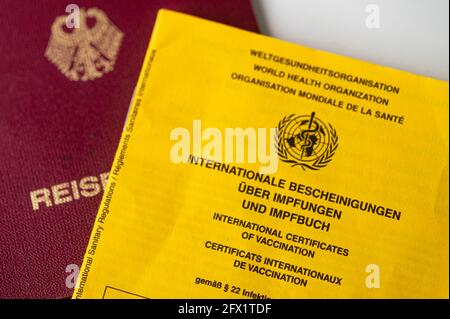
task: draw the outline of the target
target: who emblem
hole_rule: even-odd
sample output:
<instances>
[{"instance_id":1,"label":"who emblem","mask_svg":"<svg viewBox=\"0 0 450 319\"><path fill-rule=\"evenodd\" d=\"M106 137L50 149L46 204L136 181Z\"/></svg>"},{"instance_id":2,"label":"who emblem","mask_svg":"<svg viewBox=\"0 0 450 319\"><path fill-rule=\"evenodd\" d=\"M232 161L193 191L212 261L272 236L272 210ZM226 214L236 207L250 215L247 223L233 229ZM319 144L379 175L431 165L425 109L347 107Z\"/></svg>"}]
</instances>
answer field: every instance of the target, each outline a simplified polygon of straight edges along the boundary
<instances>
[{"instance_id":1,"label":"who emblem","mask_svg":"<svg viewBox=\"0 0 450 319\"><path fill-rule=\"evenodd\" d=\"M314 112L309 115L298 115L292 114L283 118L278 125L276 140L278 155L281 160L294 166L299 166L305 169L317 170L326 166L332 159L338 146L338 137L336 131L330 124L326 124L316 117Z\"/></svg>"}]
</instances>

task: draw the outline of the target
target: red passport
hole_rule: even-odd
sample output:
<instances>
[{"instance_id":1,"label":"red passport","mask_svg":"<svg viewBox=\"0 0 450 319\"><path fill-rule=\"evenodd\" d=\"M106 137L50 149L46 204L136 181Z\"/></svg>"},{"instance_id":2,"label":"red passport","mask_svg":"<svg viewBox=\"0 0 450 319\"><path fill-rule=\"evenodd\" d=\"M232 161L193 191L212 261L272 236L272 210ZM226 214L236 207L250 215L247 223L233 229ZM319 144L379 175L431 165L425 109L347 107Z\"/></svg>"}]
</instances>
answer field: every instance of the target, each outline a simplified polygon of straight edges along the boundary
<instances>
[{"instance_id":1,"label":"red passport","mask_svg":"<svg viewBox=\"0 0 450 319\"><path fill-rule=\"evenodd\" d=\"M158 9L167 8L235 26L252 31L258 30L250 2L241 0L190 0L76 1L78 7L66 7L70 2L57 0L25 3L14 0L1 0L0 5L2 16L0 22L0 188L0 298L58 298L70 296L101 198L105 181L113 159L146 50Z\"/></svg>"}]
</instances>

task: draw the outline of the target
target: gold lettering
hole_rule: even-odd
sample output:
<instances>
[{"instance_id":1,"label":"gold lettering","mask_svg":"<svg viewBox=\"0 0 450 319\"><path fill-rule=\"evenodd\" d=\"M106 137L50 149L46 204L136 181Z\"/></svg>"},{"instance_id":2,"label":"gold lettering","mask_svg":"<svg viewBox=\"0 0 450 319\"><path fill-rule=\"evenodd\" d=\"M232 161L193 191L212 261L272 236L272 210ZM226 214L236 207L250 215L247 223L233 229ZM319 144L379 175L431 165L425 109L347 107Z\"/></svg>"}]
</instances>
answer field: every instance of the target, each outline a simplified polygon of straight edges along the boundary
<instances>
[{"instance_id":1,"label":"gold lettering","mask_svg":"<svg viewBox=\"0 0 450 319\"><path fill-rule=\"evenodd\" d=\"M89 176L81 179L80 182L79 186L81 190L80 192L82 196L87 197L92 197L96 195L101 191L100 186L98 182L98 178L94 176Z\"/></svg>"},{"instance_id":2,"label":"gold lettering","mask_svg":"<svg viewBox=\"0 0 450 319\"><path fill-rule=\"evenodd\" d=\"M71 182L73 197L76 200L80 199L80 195L79 193L77 181L75 181L75 180Z\"/></svg>"},{"instance_id":3,"label":"gold lettering","mask_svg":"<svg viewBox=\"0 0 450 319\"><path fill-rule=\"evenodd\" d=\"M109 174L109 172L104 173L100 174L100 179L103 190L105 189L107 182Z\"/></svg>"},{"instance_id":4,"label":"gold lettering","mask_svg":"<svg viewBox=\"0 0 450 319\"><path fill-rule=\"evenodd\" d=\"M69 183L65 183L59 184L51 187L54 200L54 204L57 205L72 201L73 199L71 195L70 197L69 187Z\"/></svg>"},{"instance_id":5,"label":"gold lettering","mask_svg":"<svg viewBox=\"0 0 450 319\"><path fill-rule=\"evenodd\" d=\"M39 204L43 202L44 203L45 203L47 207L51 207L52 205L50 190L46 188L43 188L30 192L30 194L33 210L38 210L39 208Z\"/></svg>"}]
</instances>

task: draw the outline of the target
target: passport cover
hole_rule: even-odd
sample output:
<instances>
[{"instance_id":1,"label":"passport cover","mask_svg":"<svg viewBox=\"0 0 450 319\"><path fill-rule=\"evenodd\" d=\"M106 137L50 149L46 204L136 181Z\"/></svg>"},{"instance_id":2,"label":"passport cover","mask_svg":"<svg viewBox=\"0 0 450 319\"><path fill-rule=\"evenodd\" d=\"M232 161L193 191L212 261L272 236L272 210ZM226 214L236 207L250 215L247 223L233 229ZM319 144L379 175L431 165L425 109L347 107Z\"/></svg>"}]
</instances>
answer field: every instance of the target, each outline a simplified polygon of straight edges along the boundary
<instances>
[{"instance_id":1,"label":"passport cover","mask_svg":"<svg viewBox=\"0 0 450 319\"><path fill-rule=\"evenodd\" d=\"M135 296L157 298L448 298L448 83L289 43L172 11L162 10L159 14L127 121L85 254L74 298L131 298Z\"/></svg>"},{"instance_id":2,"label":"passport cover","mask_svg":"<svg viewBox=\"0 0 450 319\"><path fill-rule=\"evenodd\" d=\"M2 0L0 6L0 138L0 298L57 298L70 296L73 290L75 269L80 265L100 200L103 187L114 156L157 13L158 8L174 9L254 31L257 29L250 2L241 0L190 0L76 1L80 9L80 29L65 27L66 6L71 2L54 0L42 2Z\"/></svg>"}]
</instances>

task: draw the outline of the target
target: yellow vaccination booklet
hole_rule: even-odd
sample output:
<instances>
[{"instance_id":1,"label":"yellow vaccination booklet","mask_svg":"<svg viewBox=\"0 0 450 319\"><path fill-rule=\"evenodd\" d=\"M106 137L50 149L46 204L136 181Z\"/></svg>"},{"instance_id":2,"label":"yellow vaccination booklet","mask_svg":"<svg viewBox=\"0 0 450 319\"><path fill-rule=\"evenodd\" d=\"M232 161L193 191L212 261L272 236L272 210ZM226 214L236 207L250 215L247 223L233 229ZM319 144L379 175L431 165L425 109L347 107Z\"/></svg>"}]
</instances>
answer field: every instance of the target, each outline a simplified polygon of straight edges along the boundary
<instances>
[{"instance_id":1,"label":"yellow vaccination booklet","mask_svg":"<svg viewBox=\"0 0 450 319\"><path fill-rule=\"evenodd\" d=\"M158 16L102 202L97 215L73 297L78 298L448 298L449 249L448 240L448 83L292 44L179 13L162 10Z\"/></svg>"}]
</instances>

